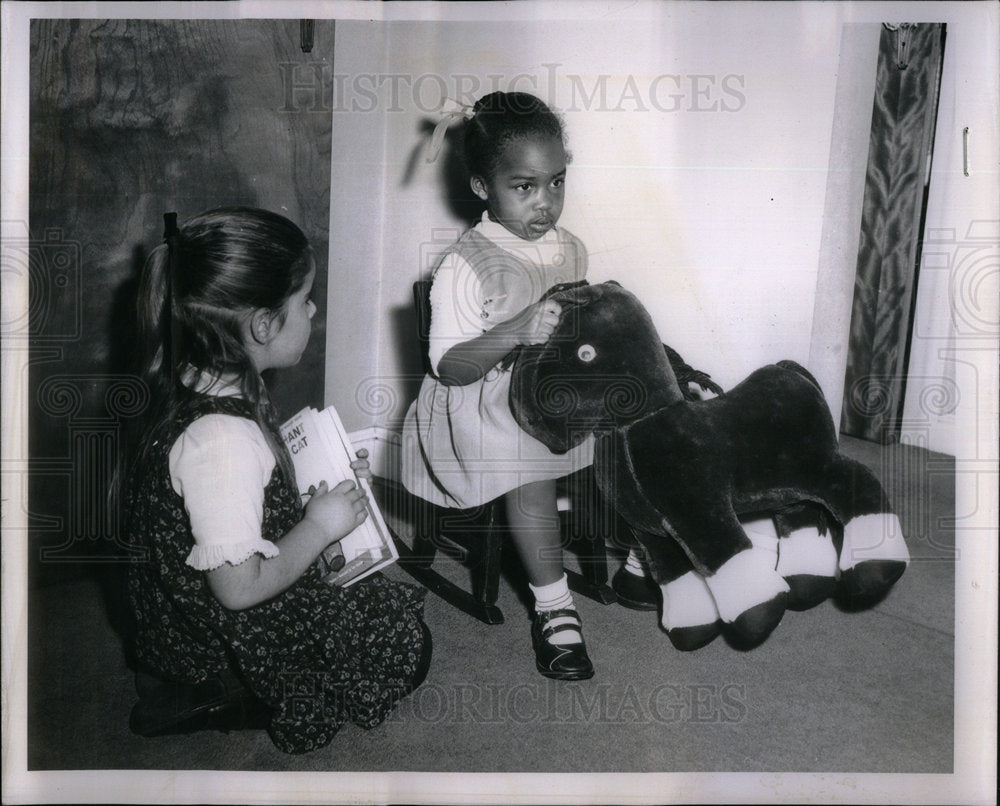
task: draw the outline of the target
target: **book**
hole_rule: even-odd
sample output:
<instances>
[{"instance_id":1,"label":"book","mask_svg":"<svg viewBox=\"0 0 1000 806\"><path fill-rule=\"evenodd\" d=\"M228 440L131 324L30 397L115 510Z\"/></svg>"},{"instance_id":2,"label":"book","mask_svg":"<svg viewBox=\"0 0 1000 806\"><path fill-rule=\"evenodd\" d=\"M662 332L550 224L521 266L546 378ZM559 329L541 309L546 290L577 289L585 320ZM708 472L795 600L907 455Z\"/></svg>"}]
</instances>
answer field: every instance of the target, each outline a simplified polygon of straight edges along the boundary
<instances>
[{"instance_id":1,"label":"book","mask_svg":"<svg viewBox=\"0 0 1000 806\"><path fill-rule=\"evenodd\" d=\"M290 452L300 493L305 498L324 480L330 490L346 478L355 481L368 497L368 518L359 526L341 540L325 548L318 560L325 582L345 587L396 561L398 554L391 534L378 507L367 480L356 476L349 463L356 457L351 442L335 409L331 406L321 411L311 408L304 408L281 426L282 437Z\"/></svg>"}]
</instances>

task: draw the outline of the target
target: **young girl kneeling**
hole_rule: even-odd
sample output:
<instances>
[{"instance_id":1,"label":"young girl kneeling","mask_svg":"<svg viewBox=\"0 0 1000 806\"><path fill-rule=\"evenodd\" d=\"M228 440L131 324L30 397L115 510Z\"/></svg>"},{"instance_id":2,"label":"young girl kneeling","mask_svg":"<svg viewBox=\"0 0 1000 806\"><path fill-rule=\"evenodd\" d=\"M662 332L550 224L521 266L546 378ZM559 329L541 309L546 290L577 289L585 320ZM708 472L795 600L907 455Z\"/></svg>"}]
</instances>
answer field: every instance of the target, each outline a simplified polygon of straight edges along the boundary
<instances>
[{"instance_id":1,"label":"young girl kneeling","mask_svg":"<svg viewBox=\"0 0 1000 806\"><path fill-rule=\"evenodd\" d=\"M369 728L380 723L397 701L422 682L430 659L430 635L422 621L422 591L375 574L344 589L323 582L316 561L322 550L354 530L367 516L365 495L351 480L320 488L303 508L289 456L280 438L261 372L296 365L305 349L315 308L310 297L316 267L307 240L299 228L280 215L249 208L223 208L197 215L178 229L169 215L166 243L153 251L146 265L139 301L146 375L155 409L129 470L125 491L126 533L132 543L146 548L147 558L130 569L129 594L135 617L134 653L141 671L183 688L235 675L269 710L269 733L279 750L302 753L326 745L346 721ZM352 464L357 473L370 476L366 459Z\"/></svg>"}]
</instances>

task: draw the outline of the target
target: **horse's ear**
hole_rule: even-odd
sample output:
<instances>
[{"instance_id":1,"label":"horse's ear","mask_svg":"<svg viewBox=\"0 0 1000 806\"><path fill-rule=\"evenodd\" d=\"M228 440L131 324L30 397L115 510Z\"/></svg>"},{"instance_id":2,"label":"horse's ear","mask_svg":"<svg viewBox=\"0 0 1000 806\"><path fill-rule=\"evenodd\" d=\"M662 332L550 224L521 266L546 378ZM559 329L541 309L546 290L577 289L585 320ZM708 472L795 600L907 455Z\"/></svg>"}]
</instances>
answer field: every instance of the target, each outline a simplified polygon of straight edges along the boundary
<instances>
[{"instance_id":1,"label":"horse's ear","mask_svg":"<svg viewBox=\"0 0 1000 806\"><path fill-rule=\"evenodd\" d=\"M553 286L543 295L542 299L553 299L565 310L589 303L588 295L588 289L596 289L600 286L590 286L586 280L564 283Z\"/></svg>"},{"instance_id":2,"label":"horse's ear","mask_svg":"<svg viewBox=\"0 0 1000 806\"><path fill-rule=\"evenodd\" d=\"M590 285L586 280L581 280L577 281L560 283L549 288L542 296L543 300L556 296L560 297L571 291Z\"/></svg>"}]
</instances>

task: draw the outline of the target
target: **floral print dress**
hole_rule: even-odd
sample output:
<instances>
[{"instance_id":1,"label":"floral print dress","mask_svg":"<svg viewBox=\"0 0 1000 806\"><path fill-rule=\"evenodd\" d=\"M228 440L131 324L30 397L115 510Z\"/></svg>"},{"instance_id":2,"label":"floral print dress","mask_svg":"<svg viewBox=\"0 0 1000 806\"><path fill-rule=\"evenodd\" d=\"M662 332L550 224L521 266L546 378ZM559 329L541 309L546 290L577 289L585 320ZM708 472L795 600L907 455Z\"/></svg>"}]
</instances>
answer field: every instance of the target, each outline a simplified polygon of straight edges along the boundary
<instances>
[{"instance_id":1,"label":"floral print dress","mask_svg":"<svg viewBox=\"0 0 1000 806\"><path fill-rule=\"evenodd\" d=\"M325 746L347 721L368 728L378 725L398 701L412 690L425 650L425 628L421 620L424 590L375 574L345 589L323 583L315 563L289 589L267 601L237 612L224 608L209 590L205 574L185 563L195 542L183 500L172 488L167 457L174 441L196 418L212 413L251 417L249 405L241 399L202 395L150 448L146 460L130 481L126 526L130 541L145 549L145 557L130 568L129 595L135 621L135 653L137 661L153 673L176 682L198 683L233 667L256 695L272 709L269 732L276 746L284 752L301 753ZM285 482L277 465L265 490L262 536L280 546L280 539L302 518L302 506L295 486Z\"/></svg>"}]
</instances>

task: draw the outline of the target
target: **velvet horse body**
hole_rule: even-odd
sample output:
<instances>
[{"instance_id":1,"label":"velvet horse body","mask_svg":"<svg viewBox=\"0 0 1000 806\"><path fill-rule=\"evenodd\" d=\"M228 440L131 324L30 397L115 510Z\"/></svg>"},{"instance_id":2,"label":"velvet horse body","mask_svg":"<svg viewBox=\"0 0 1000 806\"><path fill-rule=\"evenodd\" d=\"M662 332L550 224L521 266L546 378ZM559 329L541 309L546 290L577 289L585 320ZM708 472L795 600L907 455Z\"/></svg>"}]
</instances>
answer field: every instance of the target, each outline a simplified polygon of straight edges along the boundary
<instances>
[{"instance_id":1,"label":"velvet horse body","mask_svg":"<svg viewBox=\"0 0 1000 806\"><path fill-rule=\"evenodd\" d=\"M686 399L652 321L639 299L615 283L558 287L549 293L562 307L560 322L546 344L522 349L513 368L510 407L522 428L557 453L568 450L592 432L597 435L594 463L598 486L632 528L663 594L663 623L675 645L688 650L704 644L726 626L738 642L752 646L769 635L788 606L807 607L830 595L836 582L847 601L866 604L884 595L905 569L909 554L879 480L863 465L839 453L836 429L819 385L804 368L789 360L762 367L723 395L707 400Z\"/></svg>"}]
</instances>

